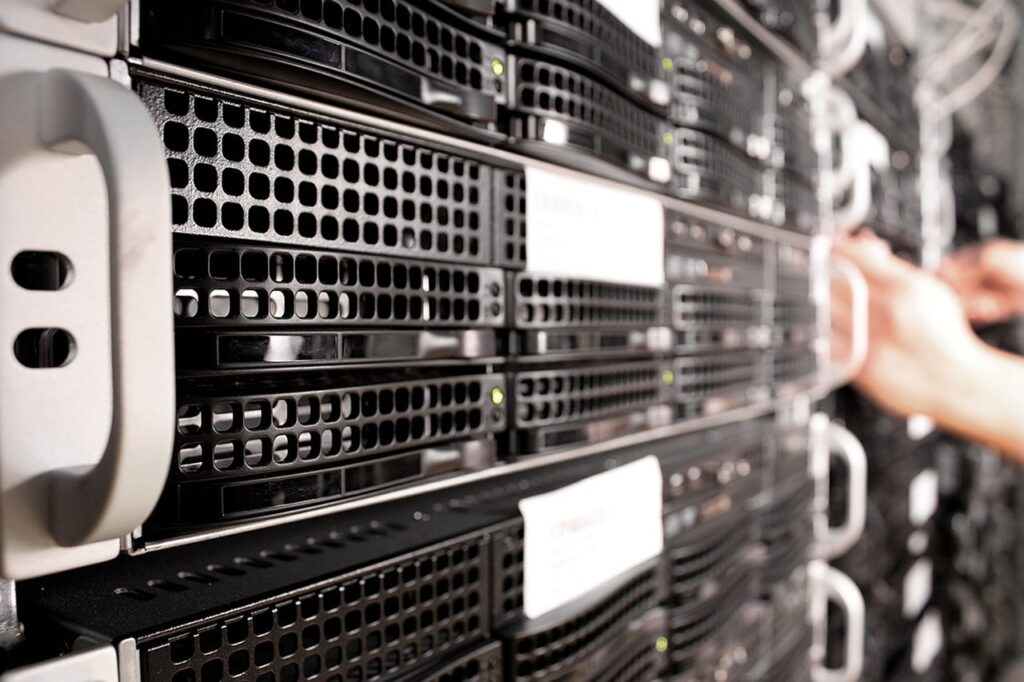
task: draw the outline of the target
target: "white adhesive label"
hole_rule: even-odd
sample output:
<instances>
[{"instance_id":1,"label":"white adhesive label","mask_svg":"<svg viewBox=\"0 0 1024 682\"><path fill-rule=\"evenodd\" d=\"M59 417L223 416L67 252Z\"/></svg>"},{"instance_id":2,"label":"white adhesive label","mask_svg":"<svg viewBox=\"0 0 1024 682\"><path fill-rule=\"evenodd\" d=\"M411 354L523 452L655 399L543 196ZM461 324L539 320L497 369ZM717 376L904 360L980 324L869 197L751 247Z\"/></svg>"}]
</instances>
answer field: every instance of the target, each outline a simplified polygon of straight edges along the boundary
<instances>
[{"instance_id":1,"label":"white adhesive label","mask_svg":"<svg viewBox=\"0 0 1024 682\"><path fill-rule=\"evenodd\" d=\"M916 526L920 526L927 522L937 511L939 500L939 479L937 471L933 469L925 469L915 476L910 485L908 493L909 521Z\"/></svg>"},{"instance_id":2,"label":"white adhesive label","mask_svg":"<svg viewBox=\"0 0 1024 682\"><path fill-rule=\"evenodd\" d=\"M565 276L659 287L664 283L664 211L660 200L643 193L585 180L563 173L527 165L527 270L533 273Z\"/></svg>"},{"instance_id":3,"label":"white adhesive label","mask_svg":"<svg viewBox=\"0 0 1024 682\"><path fill-rule=\"evenodd\" d=\"M661 553L664 542L662 518L662 473L657 457L649 456L637 461L591 477L557 490L520 501L519 509L524 521L524 613L529 618L535 618L566 604Z\"/></svg>"},{"instance_id":4,"label":"white adhesive label","mask_svg":"<svg viewBox=\"0 0 1024 682\"><path fill-rule=\"evenodd\" d=\"M661 20L661 0L601 0L601 4L637 35L654 47L660 47L662 43Z\"/></svg>"}]
</instances>

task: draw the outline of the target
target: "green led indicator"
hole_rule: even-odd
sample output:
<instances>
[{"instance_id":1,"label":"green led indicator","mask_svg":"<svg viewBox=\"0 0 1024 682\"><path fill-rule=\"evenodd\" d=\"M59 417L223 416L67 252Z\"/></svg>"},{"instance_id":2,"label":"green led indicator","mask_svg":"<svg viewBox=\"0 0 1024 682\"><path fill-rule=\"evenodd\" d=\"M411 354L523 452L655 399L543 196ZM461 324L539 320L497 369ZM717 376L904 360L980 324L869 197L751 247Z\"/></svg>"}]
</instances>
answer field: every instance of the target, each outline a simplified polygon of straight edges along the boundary
<instances>
[{"instance_id":1,"label":"green led indicator","mask_svg":"<svg viewBox=\"0 0 1024 682\"><path fill-rule=\"evenodd\" d=\"M500 77L504 74L505 70L505 66L502 60L496 57L491 59L491 65L492 71L496 77Z\"/></svg>"},{"instance_id":2,"label":"green led indicator","mask_svg":"<svg viewBox=\"0 0 1024 682\"><path fill-rule=\"evenodd\" d=\"M664 57L661 62L663 70L666 72L672 71L674 66L672 59L668 57Z\"/></svg>"},{"instance_id":3,"label":"green led indicator","mask_svg":"<svg viewBox=\"0 0 1024 682\"><path fill-rule=\"evenodd\" d=\"M668 145L672 144L674 138L672 132L665 132L662 138L663 144Z\"/></svg>"},{"instance_id":4,"label":"green led indicator","mask_svg":"<svg viewBox=\"0 0 1024 682\"><path fill-rule=\"evenodd\" d=\"M503 390L499 387L493 387L490 392L490 396L492 404L496 406L503 404L505 398L505 394Z\"/></svg>"},{"instance_id":5,"label":"green led indicator","mask_svg":"<svg viewBox=\"0 0 1024 682\"><path fill-rule=\"evenodd\" d=\"M665 385L673 385L675 376L673 370L664 370L662 374L662 380Z\"/></svg>"},{"instance_id":6,"label":"green led indicator","mask_svg":"<svg viewBox=\"0 0 1024 682\"><path fill-rule=\"evenodd\" d=\"M664 653L668 650L669 646L669 641L667 637L663 636L659 636L655 642L655 650L659 653Z\"/></svg>"}]
</instances>

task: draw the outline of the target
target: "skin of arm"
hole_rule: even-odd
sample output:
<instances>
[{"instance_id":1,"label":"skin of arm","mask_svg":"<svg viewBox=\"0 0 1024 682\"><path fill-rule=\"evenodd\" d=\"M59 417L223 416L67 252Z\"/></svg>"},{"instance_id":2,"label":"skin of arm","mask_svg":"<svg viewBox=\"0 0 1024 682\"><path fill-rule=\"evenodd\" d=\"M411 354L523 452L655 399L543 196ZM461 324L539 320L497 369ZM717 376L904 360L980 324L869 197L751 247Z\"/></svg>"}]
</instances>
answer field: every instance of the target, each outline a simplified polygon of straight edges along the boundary
<instances>
[{"instance_id":1,"label":"skin of arm","mask_svg":"<svg viewBox=\"0 0 1024 682\"><path fill-rule=\"evenodd\" d=\"M862 271L869 285L869 350L866 363L853 384L884 407L900 415L923 414L932 418L944 430L985 444L1024 464L1024 360L988 347L972 331L961 302L950 286L940 279L893 256L884 242L869 234L863 234L836 245L837 254L848 259ZM850 292L840 286L832 288L834 343L840 350L848 343L851 324Z\"/></svg>"},{"instance_id":2,"label":"skin of arm","mask_svg":"<svg viewBox=\"0 0 1024 682\"><path fill-rule=\"evenodd\" d=\"M939 273L954 289L960 297L969 318L972 322L982 325L995 323L1024 314L1024 242L1001 239L995 239L984 243L963 247L943 262Z\"/></svg>"}]
</instances>

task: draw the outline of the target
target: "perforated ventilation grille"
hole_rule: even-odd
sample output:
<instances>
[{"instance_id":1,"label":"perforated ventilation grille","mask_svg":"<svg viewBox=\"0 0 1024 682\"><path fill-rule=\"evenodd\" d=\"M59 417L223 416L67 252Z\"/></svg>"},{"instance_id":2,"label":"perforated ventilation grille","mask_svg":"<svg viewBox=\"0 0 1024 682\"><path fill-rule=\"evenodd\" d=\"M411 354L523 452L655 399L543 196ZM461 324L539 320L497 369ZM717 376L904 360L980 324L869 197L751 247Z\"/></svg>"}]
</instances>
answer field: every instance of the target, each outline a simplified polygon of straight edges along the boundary
<instances>
[{"instance_id":1,"label":"perforated ventilation grille","mask_svg":"<svg viewBox=\"0 0 1024 682\"><path fill-rule=\"evenodd\" d=\"M677 128L674 133L673 162L676 173L676 191L681 197L705 200L744 213L748 212L752 197L761 193L762 171L755 163L730 143L696 130Z\"/></svg>"},{"instance_id":2,"label":"perforated ventilation grille","mask_svg":"<svg viewBox=\"0 0 1024 682\"><path fill-rule=\"evenodd\" d=\"M669 568L673 594L678 596L697 593L705 583L722 579L751 540L747 519L744 517L741 521L722 525L721 529L684 546L674 547L668 550Z\"/></svg>"},{"instance_id":3,"label":"perforated ventilation grille","mask_svg":"<svg viewBox=\"0 0 1024 682\"><path fill-rule=\"evenodd\" d=\"M166 148L172 188L172 215L175 232L323 247L482 264L491 261L491 236L493 168L479 161L401 140L220 97L212 97L153 83L140 82L137 90L153 116Z\"/></svg>"},{"instance_id":4,"label":"perforated ventilation grille","mask_svg":"<svg viewBox=\"0 0 1024 682\"><path fill-rule=\"evenodd\" d=\"M673 603L676 607L672 612L670 623L670 655L675 673L681 673L699 648L707 642L714 640L721 630L739 610L751 595L752 577L749 570L743 567L737 567L718 591L696 603L686 599Z\"/></svg>"},{"instance_id":5,"label":"perforated ventilation grille","mask_svg":"<svg viewBox=\"0 0 1024 682\"><path fill-rule=\"evenodd\" d=\"M312 680L385 680L463 646L488 632L487 540L481 537L444 544L384 565L342 577L309 591L269 598L216 618L139 644L143 679L150 681L193 682L245 679L257 682Z\"/></svg>"},{"instance_id":6,"label":"perforated ventilation grille","mask_svg":"<svg viewBox=\"0 0 1024 682\"><path fill-rule=\"evenodd\" d=\"M762 324L763 307L760 295L756 292L718 288L698 288L686 286L678 286L673 289L673 327L680 330L700 328L746 327Z\"/></svg>"},{"instance_id":7,"label":"perforated ventilation grille","mask_svg":"<svg viewBox=\"0 0 1024 682\"><path fill-rule=\"evenodd\" d=\"M805 180L813 183L818 174L818 158L812 144L812 137L808 110L802 98L795 97L789 106L780 106L779 115L775 117L775 142L784 153L784 167L790 172Z\"/></svg>"},{"instance_id":8,"label":"perforated ventilation grille","mask_svg":"<svg viewBox=\"0 0 1024 682\"><path fill-rule=\"evenodd\" d=\"M764 677L764 682L808 682L811 678L811 666L810 655L812 644L812 634L809 627L805 627L792 647L781 654L766 673Z\"/></svg>"},{"instance_id":9,"label":"perforated ventilation grille","mask_svg":"<svg viewBox=\"0 0 1024 682\"><path fill-rule=\"evenodd\" d=\"M688 358L678 358L674 363L676 394L677 402L684 404L693 403L730 394L743 394L748 388L764 384L759 356L754 353L731 353L715 356L704 356Z\"/></svg>"},{"instance_id":10,"label":"perforated ventilation grille","mask_svg":"<svg viewBox=\"0 0 1024 682\"><path fill-rule=\"evenodd\" d=\"M591 79L573 71L546 62L520 57L517 61L516 102L515 107L518 112L567 120L595 131L604 139L620 148L645 159L658 154L660 141L659 119L621 95ZM605 149L605 145L597 145L594 152L607 156L612 149Z\"/></svg>"},{"instance_id":11,"label":"perforated ventilation grille","mask_svg":"<svg viewBox=\"0 0 1024 682\"><path fill-rule=\"evenodd\" d=\"M662 317L662 291L657 288L528 274L516 275L514 292L515 304L515 326L522 329L571 328L645 328L660 325Z\"/></svg>"},{"instance_id":12,"label":"perforated ventilation grille","mask_svg":"<svg viewBox=\"0 0 1024 682\"><path fill-rule=\"evenodd\" d=\"M428 11L418 3L389 0L362 2L347 0L223 0L215 4L227 14L216 18L224 27L219 31L237 40L246 32L245 42L269 50L282 52L335 68L352 69L365 76L362 69L347 64L346 55L354 62L356 57L337 53L336 45L324 42L320 36L347 43L424 75L462 89L489 94L496 93L495 78L489 59L504 54L493 45L460 26L459 15L445 11L440 6ZM285 37L269 36L270 30L257 31L253 20L264 17L275 27L289 25L313 31L315 35L287 34L293 40L305 40L306 50L296 50Z\"/></svg>"},{"instance_id":13,"label":"perforated ventilation grille","mask_svg":"<svg viewBox=\"0 0 1024 682\"><path fill-rule=\"evenodd\" d=\"M659 679L664 666L664 656L658 652L654 645L648 639L638 642L610 662L610 668L603 674L597 678L597 682L653 682Z\"/></svg>"},{"instance_id":14,"label":"perforated ventilation grille","mask_svg":"<svg viewBox=\"0 0 1024 682\"><path fill-rule=\"evenodd\" d=\"M820 229L820 225L818 200L814 190L802 179L788 173L781 173L776 180L778 202L784 210L784 225L798 232L805 234L815 233Z\"/></svg>"},{"instance_id":15,"label":"perforated ventilation grille","mask_svg":"<svg viewBox=\"0 0 1024 682\"><path fill-rule=\"evenodd\" d=\"M770 584L787 578L799 567L807 562L813 537L813 523L811 514L814 486L812 481L806 479L801 485L766 511L762 524L762 538L767 550L762 570L763 581Z\"/></svg>"},{"instance_id":16,"label":"perforated ventilation grille","mask_svg":"<svg viewBox=\"0 0 1024 682\"><path fill-rule=\"evenodd\" d=\"M199 240L179 239L174 247L175 317L178 325L337 326L438 327L495 327L504 323L504 279L501 270L315 251L244 246L229 243L213 244Z\"/></svg>"},{"instance_id":17,"label":"perforated ventilation grille","mask_svg":"<svg viewBox=\"0 0 1024 682\"><path fill-rule=\"evenodd\" d=\"M527 262L526 238L527 234L526 213L526 179L525 172L495 169L495 185L496 195L494 204L495 210L494 225L494 264L511 269L523 269Z\"/></svg>"},{"instance_id":18,"label":"perforated ventilation grille","mask_svg":"<svg viewBox=\"0 0 1024 682\"><path fill-rule=\"evenodd\" d=\"M345 388L288 392L255 392L245 395L184 395L178 407L175 459L172 469L175 479L188 480L255 474L264 474L338 462L360 456L378 454L486 434L504 428L504 412L492 403L492 391L504 392L503 375L471 375L444 378L361 384Z\"/></svg>"},{"instance_id":19,"label":"perforated ventilation grille","mask_svg":"<svg viewBox=\"0 0 1024 682\"><path fill-rule=\"evenodd\" d=\"M798 348L790 350L780 350L773 353L771 365L772 378L775 383L782 383L812 378L818 370L818 361L816 353L811 348Z\"/></svg>"},{"instance_id":20,"label":"perforated ventilation grille","mask_svg":"<svg viewBox=\"0 0 1024 682\"><path fill-rule=\"evenodd\" d=\"M501 682L503 678L503 662L501 644L496 641L471 652L428 673L417 673L402 678L400 682Z\"/></svg>"},{"instance_id":21,"label":"perforated ventilation grille","mask_svg":"<svg viewBox=\"0 0 1024 682\"><path fill-rule=\"evenodd\" d=\"M680 125L712 130L721 134L736 143L746 144L746 136L758 131L758 122L764 110L761 84L744 71L701 57L678 56L673 59L674 68L671 74L671 83L674 93L672 111L672 119Z\"/></svg>"},{"instance_id":22,"label":"perforated ventilation grille","mask_svg":"<svg viewBox=\"0 0 1024 682\"><path fill-rule=\"evenodd\" d=\"M660 592L658 586L659 574L657 570L651 569L632 579L601 602L565 622L545 630L525 635L510 635L507 647L511 674L510 681L541 680L568 670L571 666L621 635L632 621L657 605Z\"/></svg>"},{"instance_id":23,"label":"perforated ventilation grille","mask_svg":"<svg viewBox=\"0 0 1024 682\"><path fill-rule=\"evenodd\" d=\"M523 0L515 4L515 15L526 15L545 25L561 31L568 29L572 39L555 39L550 42L540 42L541 46L559 47L573 52L579 57L589 62L601 72L629 86L628 75L651 76L657 75L658 57L655 48L641 38L598 2L594 0Z\"/></svg>"},{"instance_id":24,"label":"perforated ventilation grille","mask_svg":"<svg viewBox=\"0 0 1024 682\"><path fill-rule=\"evenodd\" d=\"M496 534L492 539L495 562L493 574L495 583L494 591L496 614L507 619L514 619L521 613L524 603L524 551L525 529L521 523L507 530Z\"/></svg>"},{"instance_id":25,"label":"perforated ventilation grille","mask_svg":"<svg viewBox=\"0 0 1024 682\"><path fill-rule=\"evenodd\" d=\"M664 388L662 367L655 361L643 361L566 369L519 372L515 378L516 424L522 428L567 423L613 415L659 404L663 400Z\"/></svg>"}]
</instances>

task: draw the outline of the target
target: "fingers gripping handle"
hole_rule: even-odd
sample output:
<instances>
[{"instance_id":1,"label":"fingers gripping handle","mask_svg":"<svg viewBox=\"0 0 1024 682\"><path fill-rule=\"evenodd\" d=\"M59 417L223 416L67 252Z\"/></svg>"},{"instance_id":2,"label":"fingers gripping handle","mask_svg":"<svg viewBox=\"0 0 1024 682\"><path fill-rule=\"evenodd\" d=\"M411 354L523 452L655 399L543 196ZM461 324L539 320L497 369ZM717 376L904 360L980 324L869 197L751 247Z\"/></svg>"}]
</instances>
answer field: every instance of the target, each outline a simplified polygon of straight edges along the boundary
<instances>
[{"instance_id":1,"label":"fingers gripping handle","mask_svg":"<svg viewBox=\"0 0 1024 682\"><path fill-rule=\"evenodd\" d=\"M867 485L868 465L865 450L859 441L849 430L830 420L827 415L820 413L813 417L812 427L815 431L814 476L826 483L830 468L831 456L836 455L844 461L848 472L848 488L846 496L845 522L839 526L828 526L827 516L822 517L816 532L817 555L827 559L834 559L847 553L861 538L865 529L867 506ZM824 484L823 489L827 490L828 486Z\"/></svg>"},{"instance_id":2,"label":"fingers gripping handle","mask_svg":"<svg viewBox=\"0 0 1024 682\"><path fill-rule=\"evenodd\" d=\"M56 69L39 76L38 100L40 143L52 149L68 153L96 155L105 178L109 209L111 343L113 414L107 448L95 466L53 472L50 493L50 526L56 540L65 547L112 539L128 534L148 516L159 497L169 466L173 443L174 388L171 255L170 191L162 146L147 111L132 92L106 79Z\"/></svg>"},{"instance_id":3,"label":"fingers gripping handle","mask_svg":"<svg viewBox=\"0 0 1024 682\"><path fill-rule=\"evenodd\" d=\"M812 618L816 635L815 658L812 669L812 682L856 682L860 679L864 666L865 616L865 602L857 585L846 575L823 561L815 560L808 566L812 597ZM824 660L824 650L827 639L827 625L828 603L832 603L839 607L845 621L845 646L843 667L834 669L826 667Z\"/></svg>"},{"instance_id":4,"label":"fingers gripping handle","mask_svg":"<svg viewBox=\"0 0 1024 682\"><path fill-rule=\"evenodd\" d=\"M869 289L863 274L851 263L838 257L833 257L830 262L831 270L847 280L851 293L851 340L849 357L832 368L831 382L834 388L844 385L855 379L866 363L869 349Z\"/></svg>"}]
</instances>

